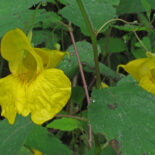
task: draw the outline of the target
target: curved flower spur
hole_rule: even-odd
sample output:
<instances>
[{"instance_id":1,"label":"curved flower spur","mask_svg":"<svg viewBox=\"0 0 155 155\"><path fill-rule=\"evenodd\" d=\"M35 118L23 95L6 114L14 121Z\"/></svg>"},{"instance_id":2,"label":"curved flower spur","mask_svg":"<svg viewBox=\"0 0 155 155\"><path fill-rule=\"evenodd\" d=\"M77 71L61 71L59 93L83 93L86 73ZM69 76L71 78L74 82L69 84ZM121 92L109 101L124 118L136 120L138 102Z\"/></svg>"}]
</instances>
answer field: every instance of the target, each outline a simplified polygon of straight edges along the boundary
<instances>
[{"instance_id":1,"label":"curved flower spur","mask_svg":"<svg viewBox=\"0 0 155 155\"><path fill-rule=\"evenodd\" d=\"M121 67L127 72L134 78L139 82L139 85L149 92L153 94L155 94L155 58L153 54L149 52L147 52L147 56L149 57L145 58L141 58L131 61L125 65L119 65L117 71Z\"/></svg>"},{"instance_id":2,"label":"curved flower spur","mask_svg":"<svg viewBox=\"0 0 155 155\"><path fill-rule=\"evenodd\" d=\"M36 48L33 48L29 40L24 33L19 29L15 29L17 30L12 30L6 33L2 39L1 44L1 53L2 57L8 61L11 74L1 79L0 80L0 104L2 109L2 113L1 115L7 118L10 124L14 123L17 113L23 116L27 116L31 113L31 118L33 122L37 124L41 124L48 120L53 118L66 104L70 97L71 93L71 83L67 76L63 72L62 70L55 68L62 59L66 53L56 50L52 50Z\"/></svg>"}]
</instances>

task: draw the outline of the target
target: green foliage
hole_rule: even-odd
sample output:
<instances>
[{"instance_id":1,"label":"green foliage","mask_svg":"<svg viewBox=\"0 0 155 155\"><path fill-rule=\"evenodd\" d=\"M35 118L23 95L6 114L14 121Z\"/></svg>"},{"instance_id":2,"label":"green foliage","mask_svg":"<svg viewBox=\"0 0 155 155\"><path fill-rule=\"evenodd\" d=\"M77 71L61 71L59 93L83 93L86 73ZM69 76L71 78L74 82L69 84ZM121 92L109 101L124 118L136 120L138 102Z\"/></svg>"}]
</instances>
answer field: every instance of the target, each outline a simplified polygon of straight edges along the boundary
<instances>
[{"instance_id":1,"label":"green foliage","mask_svg":"<svg viewBox=\"0 0 155 155\"><path fill-rule=\"evenodd\" d=\"M149 51L151 51L151 43L149 38L147 37L143 37L142 40L143 44L146 46ZM138 42L134 45L137 47L141 47L140 43Z\"/></svg>"},{"instance_id":2,"label":"green foliage","mask_svg":"<svg viewBox=\"0 0 155 155\"><path fill-rule=\"evenodd\" d=\"M118 53L126 50L126 46L124 42L120 39L116 38L112 38L112 37L108 39L108 42L106 38L103 38L99 40L99 43L101 47L101 49L104 53L104 49L107 51L105 52L114 53ZM105 48L106 44L108 46Z\"/></svg>"},{"instance_id":3,"label":"green foliage","mask_svg":"<svg viewBox=\"0 0 155 155\"><path fill-rule=\"evenodd\" d=\"M19 152L18 151L18 155L33 155L32 151L29 149L23 146Z\"/></svg>"},{"instance_id":4,"label":"green foliage","mask_svg":"<svg viewBox=\"0 0 155 155\"><path fill-rule=\"evenodd\" d=\"M119 4L120 0L96 0L99 2L105 2L115 6Z\"/></svg>"},{"instance_id":5,"label":"green foliage","mask_svg":"<svg viewBox=\"0 0 155 155\"><path fill-rule=\"evenodd\" d=\"M6 120L0 120L0 155L33 155L31 148L34 148L47 155L68 155L72 154L79 155L115 155L120 153L123 155L155 155L155 123L154 115L155 111L155 97L141 88L134 79L120 68L120 73L116 73L116 69L119 64L125 64L136 58L146 58L146 52L141 43L150 51L155 53L155 35L154 24L155 18L154 14L155 4L155 0L82 0L86 12L91 22L93 29L93 34L97 41L95 44L98 48L97 54L102 82L106 83L110 87L102 89L96 89L96 84L97 78L94 57L94 47L89 36L88 31L76 0L0 0L0 39L8 31L12 29L20 28L27 34L33 27L32 34L32 45L35 47L40 47L52 49L56 49L56 45L60 46L60 49L66 53L65 57L56 68L63 70L65 74L69 77L72 83L72 94L68 103L60 113L54 119L44 123L42 126L32 124L29 118L17 117L15 124L11 126ZM88 105L80 72L74 47L66 26L69 22L71 26L82 65L91 103ZM10 74L7 62L0 56L0 78ZM120 18L126 21L125 23L120 21L113 21L103 28L101 32L97 35L96 31L108 21L115 18ZM92 126L93 131L90 135L91 130L88 126L89 122ZM92 148L87 147L92 139ZM137 35L141 41L137 40Z\"/></svg>"},{"instance_id":6,"label":"green foliage","mask_svg":"<svg viewBox=\"0 0 155 155\"><path fill-rule=\"evenodd\" d=\"M94 66L93 53L92 45L89 42L85 41L79 41L81 42L76 42L77 50L78 48L79 56L81 61L86 67L86 69L92 68ZM70 57L69 59L67 54L63 61L59 64L59 68L63 69L65 73L69 76L71 76L75 75L77 70L78 70L78 64L75 52L73 46L72 44L67 50L69 53Z\"/></svg>"},{"instance_id":7,"label":"green foliage","mask_svg":"<svg viewBox=\"0 0 155 155\"><path fill-rule=\"evenodd\" d=\"M91 0L86 0L84 1L83 2L88 14L90 19L94 26L95 30L98 30L104 23L113 18L116 17L116 12L114 8L109 4L102 1L102 2L95 1ZM72 22L74 24L80 27L81 30L83 34L88 35L88 32L84 22L84 20L77 5L75 0L71 0L69 5L62 9L60 12L64 18L65 17L68 20Z\"/></svg>"},{"instance_id":8,"label":"green foliage","mask_svg":"<svg viewBox=\"0 0 155 155\"><path fill-rule=\"evenodd\" d=\"M148 6L145 5L145 8L144 6L144 2L140 1L142 0L129 0L131 1L127 0L120 0L120 2L117 12L118 10L118 14L119 14L123 15L121 14L137 13L146 11L146 6L148 11ZM153 0L148 0L146 1L147 5L148 5L152 8L150 9L154 9L155 7L155 1Z\"/></svg>"},{"instance_id":9,"label":"green foliage","mask_svg":"<svg viewBox=\"0 0 155 155\"><path fill-rule=\"evenodd\" d=\"M34 125L30 119L28 116L28 118L18 117L16 120L15 124L11 126L8 122L7 120L2 120L0 123L0 142L1 140L0 149L0 155L9 155L9 154L13 155L17 155L18 153L21 149L25 141L25 140L30 132L31 132L32 128Z\"/></svg>"},{"instance_id":10,"label":"green foliage","mask_svg":"<svg viewBox=\"0 0 155 155\"><path fill-rule=\"evenodd\" d=\"M0 37L9 30L11 29L20 28L26 31L31 27L33 22L35 23L33 24L39 24L39 22L43 22L45 25L48 21L48 24L51 24L52 22L56 22L60 20L60 17L56 14L52 12L48 12L43 9L38 11L36 11L36 13L35 22L33 18L34 17L35 11L29 9L39 2L41 2L41 0L23 0L25 1L17 0L11 0L13 1L7 0L1 0L0 3L0 11L1 9L0 18L0 25L1 29L0 33Z\"/></svg>"},{"instance_id":11,"label":"green foliage","mask_svg":"<svg viewBox=\"0 0 155 155\"><path fill-rule=\"evenodd\" d=\"M71 118L60 118L62 119L57 119L48 124L47 127L50 128L58 129L64 131L72 131L77 128L81 128L80 120L79 122L78 120Z\"/></svg>"},{"instance_id":12,"label":"green foliage","mask_svg":"<svg viewBox=\"0 0 155 155\"><path fill-rule=\"evenodd\" d=\"M73 102L77 104L82 105L83 100L85 96L85 93L83 88L79 86L74 86L76 87L72 87L72 93L71 98L71 102Z\"/></svg>"},{"instance_id":13,"label":"green foliage","mask_svg":"<svg viewBox=\"0 0 155 155\"><path fill-rule=\"evenodd\" d=\"M145 154L150 154L154 149L154 140L155 138L153 133L155 129L154 123L155 100L154 96L144 90L140 87L133 81L127 78L123 78L123 83L120 83L115 87L99 90L93 89L92 97L95 102L89 105L89 109L88 116L92 125L94 133L102 132L101 133L105 134L108 140L115 139L120 143L120 149L123 154L130 155L132 154L137 155L147 153Z\"/></svg>"},{"instance_id":14,"label":"green foliage","mask_svg":"<svg viewBox=\"0 0 155 155\"><path fill-rule=\"evenodd\" d=\"M47 129L44 128L40 126L35 126L32 131L27 138L25 144L28 146L38 150L43 153L46 153L48 155L54 154L55 155L59 155L61 154L66 155L70 155L71 153L71 152L65 145L61 143L59 139L58 139L53 135L49 133L48 133Z\"/></svg>"},{"instance_id":15,"label":"green foliage","mask_svg":"<svg viewBox=\"0 0 155 155\"><path fill-rule=\"evenodd\" d=\"M132 51L132 55L133 54L135 58L145 58L146 56L146 52L144 50L140 49L136 49Z\"/></svg>"}]
</instances>

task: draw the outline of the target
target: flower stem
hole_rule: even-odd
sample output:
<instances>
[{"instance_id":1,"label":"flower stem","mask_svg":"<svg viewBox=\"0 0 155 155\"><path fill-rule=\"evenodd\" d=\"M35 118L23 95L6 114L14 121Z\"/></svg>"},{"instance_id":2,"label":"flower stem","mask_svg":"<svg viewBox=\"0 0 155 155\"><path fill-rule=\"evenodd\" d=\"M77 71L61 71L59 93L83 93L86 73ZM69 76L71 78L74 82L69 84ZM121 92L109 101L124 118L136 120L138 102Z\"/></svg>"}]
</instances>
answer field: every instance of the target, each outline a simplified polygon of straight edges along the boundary
<instances>
[{"instance_id":1,"label":"flower stem","mask_svg":"<svg viewBox=\"0 0 155 155\"><path fill-rule=\"evenodd\" d=\"M97 30L96 35L97 36L105 26L112 22L116 21L120 21L124 23L129 25L132 31L139 42L146 52L148 51L148 50L141 40L140 39L133 27L130 23L131 22L128 22L122 19L118 18L114 19L109 20L105 23Z\"/></svg>"},{"instance_id":2,"label":"flower stem","mask_svg":"<svg viewBox=\"0 0 155 155\"><path fill-rule=\"evenodd\" d=\"M77 0L77 3L80 9L82 15L85 22L85 24L89 33L92 43L92 44L94 55L95 68L96 72L96 87L99 88L100 88L101 80L99 67L98 56L97 41L95 31L93 25L90 20L87 14L83 4L82 1L83 0Z\"/></svg>"},{"instance_id":3,"label":"flower stem","mask_svg":"<svg viewBox=\"0 0 155 155\"><path fill-rule=\"evenodd\" d=\"M61 114L57 114L56 117L66 117L75 119L83 121L88 122L87 118L75 116L73 115Z\"/></svg>"}]
</instances>

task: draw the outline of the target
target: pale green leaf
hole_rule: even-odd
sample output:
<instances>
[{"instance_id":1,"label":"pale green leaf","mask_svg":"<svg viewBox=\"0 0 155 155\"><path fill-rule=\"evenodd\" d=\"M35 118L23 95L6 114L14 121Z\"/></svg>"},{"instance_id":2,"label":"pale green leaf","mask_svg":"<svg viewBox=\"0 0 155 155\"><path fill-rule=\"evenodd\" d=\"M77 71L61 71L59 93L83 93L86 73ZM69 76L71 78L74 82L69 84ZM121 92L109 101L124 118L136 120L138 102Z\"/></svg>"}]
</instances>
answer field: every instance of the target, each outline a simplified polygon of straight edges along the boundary
<instances>
[{"instance_id":1,"label":"pale green leaf","mask_svg":"<svg viewBox=\"0 0 155 155\"><path fill-rule=\"evenodd\" d=\"M118 38L116 38L110 37L108 40L108 42L106 38L103 38L99 40L99 43L101 47L102 52L104 52L105 49L107 51L105 52L112 53L117 53L122 52L126 50L126 46L123 40L122 40ZM106 49L105 47L106 45Z\"/></svg>"},{"instance_id":2,"label":"pale green leaf","mask_svg":"<svg viewBox=\"0 0 155 155\"><path fill-rule=\"evenodd\" d=\"M24 142L27 137L34 126L34 125L30 119L29 117L23 118L18 116L16 119L15 123L14 125L10 125L6 119L2 121L0 121L0 143L1 141L0 148L0 155L17 155L20 150L24 144Z\"/></svg>"},{"instance_id":3,"label":"pale green leaf","mask_svg":"<svg viewBox=\"0 0 155 155\"><path fill-rule=\"evenodd\" d=\"M48 124L47 127L50 128L58 129L64 131L73 131L75 129L83 127L82 126L80 122L80 121L77 120L72 118L68 118L64 117L65 118L57 119Z\"/></svg>"},{"instance_id":4,"label":"pale green leaf","mask_svg":"<svg viewBox=\"0 0 155 155\"><path fill-rule=\"evenodd\" d=\"M120 14L124 14L135 13L144 12L145 10L145 9L142 4L141 1L142 0L120 0L120 2L117 12ZM153 0L147 0L148 4L150 5L151 9L155 9L155 1Z\"/></svg>"},{"instance_id":5,"label":"pale green leaf","mask_svg":"<svg viewBox=\"0 0 155 155\"><path fill-rule=\"evenodd\" d=\"M67 155L71 155L71 151L63 144L62 144L60 140L58 139L53 135L49 133L48 133L47 129L41 126L36 126L32 131L26 140L26 143L25 141L26 146L28 146L38 150L41 152L46 154L47 155L62 155L60 154Z\"/></svg>"},{"instance_id":6,"label":"pale green leaf","mask_svg":"<svg viewBox=\"0 0 155 155\"><path fill-rule=\"evenodd\" d=\"M86 9L87 13L88 14L90 19L94 26L95 30L98 30L104 23L113 18L116 17L116 12L114 8L109 4L104 2L100 2L92 0L86 0L84 1L83 1L85 9ZM85 23L78 6L76 2L76 0L70 0L70 5L67 6L60 11L60 12L64 18L65 17L68 21L70 21L74 24L80 27L81 31L86 35L88 35L88 33L87 29L85 25Z\"/></svg>"},{"instance_id":7,"label":"pale green leaf","mask_svg":"<svg viewBox=\"0 0 155 155\"><path fill-rule=\"evenodd\" d=\"M119 142L120 146L120 150L123 155L128 155L135 154L133 155L151 154L155 149L155 133L154 135L155 127L155 119L154 115L155 111L155 96L147 92L137 84L134 80L130 80L125 78L123 83L121 83L117 86L105 89L106 88L98 90L94 89L91 97L95 102L90 104L89 108L88 117L95 133L101 132L106 136L108 140L115 139Z\"/></svg>"}]
</instances>

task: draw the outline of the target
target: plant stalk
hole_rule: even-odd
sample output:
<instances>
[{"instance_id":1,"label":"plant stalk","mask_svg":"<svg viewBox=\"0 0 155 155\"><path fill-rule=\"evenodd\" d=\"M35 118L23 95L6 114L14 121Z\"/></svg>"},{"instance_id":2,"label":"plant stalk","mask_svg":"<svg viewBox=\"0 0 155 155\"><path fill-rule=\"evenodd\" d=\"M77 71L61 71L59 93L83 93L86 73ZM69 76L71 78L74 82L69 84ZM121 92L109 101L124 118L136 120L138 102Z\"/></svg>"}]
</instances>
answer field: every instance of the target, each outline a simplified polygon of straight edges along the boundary
<instances>
[{"instance_id":1,"label":"plant stalk","mask_svg":"<svg viewBox=\"0 0 155 155\"><path fill-rule=\"evenodd\" d=\"M94 30L93 25L90 20L87 14L83 4L82 1L83 0L77 0L77 3L80 9L82 15L85 22L85 24L88 30L92 43L92 44L94 55L95 68L96 72L96 87L99 88L100 88L101 80L99 67L98 56L97 42L96 35Z\"/></svg>"}]
</instances>

